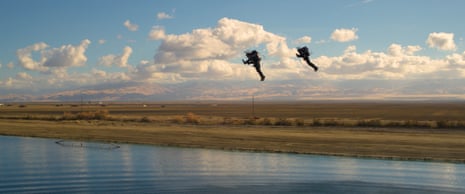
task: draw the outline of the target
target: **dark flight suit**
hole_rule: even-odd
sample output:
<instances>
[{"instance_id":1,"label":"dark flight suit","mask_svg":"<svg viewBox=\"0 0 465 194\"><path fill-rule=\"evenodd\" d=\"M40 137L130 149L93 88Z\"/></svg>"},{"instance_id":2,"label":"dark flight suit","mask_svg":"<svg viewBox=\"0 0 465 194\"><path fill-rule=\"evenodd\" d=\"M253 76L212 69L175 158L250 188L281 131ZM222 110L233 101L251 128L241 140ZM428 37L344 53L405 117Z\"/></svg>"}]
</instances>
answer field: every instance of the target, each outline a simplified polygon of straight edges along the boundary
<instances>
[{"instance_id":1,"label":"dark flight suit","mask_svg":"<svg viewBox=\"0 0 465 194\"><path fill-rule=\"evenodd\" d=\"M296 54L297 57L302 58L306 61L308 65L312 67L315 71L318 71L318 67L314 64L311 62L309 58L310 54L307 47L303 46L305 47L299 48L298 49L299 54Z\"/></svg>"},{"instance_id":2,"label":"dark flight suit","mask_svg":"<svg viewBox=\"0 0 465 194\"><path fill-rule=\"evenodd\" d=\"M258 56L258 52L254 50L255 51L249 52L251 53L246 53L247 59L248 57L247 61L242 60L244 64L253 64L257 72L260 76L261 77L261 81L264 81L265 77L265 76L261 70L261 67L260 62L261 58Z\"/></svg>"}]
</instances>

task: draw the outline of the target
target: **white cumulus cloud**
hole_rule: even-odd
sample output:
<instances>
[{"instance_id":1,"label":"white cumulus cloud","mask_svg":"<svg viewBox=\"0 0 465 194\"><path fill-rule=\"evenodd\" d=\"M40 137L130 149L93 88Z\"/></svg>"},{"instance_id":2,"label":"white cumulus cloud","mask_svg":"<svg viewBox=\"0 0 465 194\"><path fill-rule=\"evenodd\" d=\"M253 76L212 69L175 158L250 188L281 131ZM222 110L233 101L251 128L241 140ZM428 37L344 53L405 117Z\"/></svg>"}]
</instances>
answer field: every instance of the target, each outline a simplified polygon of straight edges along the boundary
<instances>
[{"instance_id":1,"label":"white cumulus cloud","mask_svg":"<svg viewBox=\"0 0 465 194\"><path fill-rule=\"evenodd\" d=\"M127 67L128 65L128 60L133 51L131 47L127 46L125 48L124 46L123 53L120 55L113 55L113 54L102 56L99 61L100 61L100 64L107 66L115 65L121 67Z\"/></svg>"},{"instance_id":2,"label":"white cumulus cloud","mask_svg":"<svg viewBox=\"0 0 465 194\"><path fill-rule=\"evenodd\" d=\"M138 25L130 22L130 20L127 20L123 23L126 28L131 31L137 31L139 27Z\"/></svg>"},{"instance_id":3,"label":"white cumulus cloud","mask_svg":"<svg viewBox=\"0 0 465 194\"><path fill-rule=\"evenodd\" d=\"M400 56L405 54L408 55L412 55L416 52L421 50L422 49L421 47L417 45L413 46L411 45L404 47L401 46L403 45L395 44L391 44L388 49L388 54L394 56Z\"/></svg>"},{"instance_id":4,"label":"white cumulus cloud","mask_svg":"<svg viewBox=\"0 0 465 194\"><path fill-rule=\"evenodd\" d=\"M158 63L172 63L176 61L189 60L229 59L233 57L237 56L247 49L261 45L265 45L269 55L281 56L290 54L292 50L288 48L284 37L279 36L269 32L265 31L261 25L249 23L233 19L223 18L218 21L216 28L195 29L190 33L178 35L170 34L165 34L163 28L159 27L153 27L149 36L153 39L161 39L162 43L159 47L154 59Z\"/></svg>"},{"instance_id":5,"label":"white cumulus cloud","mask_svg":"<svg viewBox=\"0 0 465 194\"><path fill-rule=\"evenodd\" d=\"M10 87L12 87L14 82L13 78L10 77L4 82L5 86Z\"/></svg>"},{"instance_id":6,"label":"white cumulus cloud","mask_svg":"<svg viewBox=\"0 0 465 194\"><path fill-rule=\"evenodd\" d=\"M4 81L2 82L0 79L0 86L3 85L7 87L11 87L13 86L13 82L14 82L13 78L9 77Z\"/></svg>"},{"instance_id":7,"label":"white cumulus cloud","mask_svg":"<svg viewBox=\"0 0 465 194\"><path fill-rule=\"evenodd\" d=\"M153 40L159 40L164 39L166 35L165 36L165 31L163 27L161 26L153 26L149 34L149 38Z\"/></svg>"},{"instance_id":8,"label":"white cumulus cloud","mask_svg":"<svg viewBox=\"0 0 465 194\"><path fill-rule=\"evenodd\" d=\"M26 80L32 80L32 76L25 72L19 72L16 76L17 79Z\"/></svg>"},{"instance_id":9,"label":"white cumulus cloud","mask_svg":"<svg viewBox=\"0 0 465 194\"><path fill-rule=\"evenodd\" d=\"M359 30L356 28L348 29L342 28L340 29L335 29L331 35L331 39L335 41L342 42L347 42L359 39L356 33Z\"/></svg>"},{"instance_id":10,"label":"white cumulus cloud","mask_svg":"<svg viewBox=\"0 0 465 194\"><path fill-rule=\"evenodd\" d=\"M92 75L97 76L99 78L103 78L107 76L107 73L105 71L96 69L95 68L91 70L93 71L91 71Z\"/></svg>"},{"instance_id":11,"label":"white cumulus cloud","mask_svg":"<svg viewBox=\"0 0 465 194\"><path fill-rule=\"evenodd\" d=\"M436 48L442 50L454 50L456 49L456 45L454 41L454 34L452 33L438 32L440 33L434 32L432 33L430 33L427 40L426 41L427 45L432 48Z\"/></svg>"},{"instance_id":12,"label":"white cumulus cloud","mask_svg":"<svg viewBox=\"0 0 465 194\"><path fill-rule=\"evenodd\" d=\"M157 14L157 18L158 20L171 19L173 18L173 16L168 14L164 12L160 12L158 13Z\"/></svg>"},{"instance_id":13,"label":"white cumulus cloud","mask_svg":"<svg viewBox=\"0 0 465 194\"><path fill-rule=\"evenodd\" d=\"M446 60L453 66L461 66L465 68L465 52L464 52L461 54L453 53L453 54L446 56Z\"/></svg>"},{"instance_id":14,"label":"white cumulus cloud","mask_svg":"<svg viewBox=\"0 0 465 194\"><path fill-rule=\"evenodd\" d=\"M387 52L376 52L369 50L358 53L355 46L349 46L346 50L343 55L332 57L322 56L313 60L316 64L321 66L321 70L320 74L323 78L330 79L340 79L344 80L351 79L406 79L428 77L432 77L450 65L445 60L433 59L428 56L417 56L412 53L421 49L419 46L404 46L397 44L392 44L387 48Z\"/></svg>"},{"instance_id":15,"label":"white cumulus cloud","mask_svg":"<svg viewBox=\"0 0 465 194\"><path fill-rule=\"evenodd\" d=\"M177 81L184 79L216 79L221 78L225 79L250 78L257 78L257 74L252 67L242 65L240 58L244 58L244 51L250 49L258 49L262 57L269 57L279 60L265 66L270 67L282 69L291 64L297 64L294 49L290 49L286 42L286 38L266 31L262 25L242 21L228 18L220 19L215 27L194 29L191 32L182 34L166 34L164 28L160 26L154 26L149 34L149 38L153 40L162 40L154 56L154 63L149 65L145 64L140 64L137 68L137 73L142 77L170 79L174 79ZM146 72L148 68L151 73L142 73L144 68ZM262 63L267 63L264 59ZM269 72L273 71L266 69Z\"/></svg>"},{"instance_id":16,"label":"white cumulus cloud","mask_svg":"<svg viewBox=\"0 0 465 194\"><path fill-rule=\"evenodd\" d=\"M304 36L300 38L295 41L298 45L299 44L306 43L307 44L311 42L312 38L309 36Z\"/></svg>"},{"instance_id":17,"label":"white cumulus cloud","mask_svg":"<svg viewBox=\"0 0 465 194\"><path fill-rule=\"evenodd\" d=\"M82 66L86 64L87 58L85 52L88 46L91 42L87 39L82 41L80 45L75 46L71 45L64 45L59 48L53 48L48 50L44 50L42 58L46 61L42 64L47 67L54 67L77 66Z\"/></svg>"},{"instance_id":18,"label":"white cumulus cloud","mask_svg":"<svg viewBox=\"0 0 465 194\"><path fill-rule=\"evenodd\" d=\"M43 50L49 46L45 43L41 42L26 47L24 48L18 49L16 53L18 58L19 64L26 69L31 70L42 70L46 69L43 66L43 61L35 61L32 56L32 52L37 52Z\"/></svg>"},{"instance_id":19,"label":"white cumulus cloud","mask_svg":"<svg viewBox=\"0 0 465 194\"><path fill-rule=\"evenodd\" d=\"M48 48L49 46L43 42L34 44L24 48L17 50L17 54L18 60L20 65L26 69L44 72L50 70L50 68L56 68L74 66L82 66L86 64L87 58L85 52L88 46L91 42L87 38L78 45L64 45L58 48ZM40 55L39 59L33 59L33 52L37 52L41 54Z\"/></svg>"}]
</instances>

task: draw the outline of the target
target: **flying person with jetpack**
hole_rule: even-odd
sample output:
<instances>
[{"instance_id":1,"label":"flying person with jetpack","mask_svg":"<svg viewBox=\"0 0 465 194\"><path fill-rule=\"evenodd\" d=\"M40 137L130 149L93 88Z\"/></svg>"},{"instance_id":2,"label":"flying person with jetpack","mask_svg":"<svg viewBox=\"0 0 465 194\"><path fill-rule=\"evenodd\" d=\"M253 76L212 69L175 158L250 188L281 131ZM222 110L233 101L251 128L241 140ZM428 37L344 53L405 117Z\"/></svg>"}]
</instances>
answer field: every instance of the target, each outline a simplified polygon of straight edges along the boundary
<instances>
[{"instance_id":1,"label":"flying person with jetpack","mask_svg":"<svg viewBox=\"0 0 465 194\"><path fill-rule=\"evenodd\" d=\"M295 55L299 58L303 58L306 63L313 68L315 72L318 71L318 67L313 63L312 63L310 59L310 55L311 55L306 46L299 48L298 46L297 51L299 52Z\"/></svg>"},{"instance_id":2,"label":"flying person with jetpack","mask_svg":"<svg viewBox=\"0 0 465 194\"><path fill-rule=\"evenodd\" d=\"M261 58L259 56L257 51L255 50L254 50L250 52L246 52L246 54L247 60L243 60L241 61L245 64L253 64L253 65L255 68L261 79L259 80L263 81L265 80L265 76L261 70L261 66L260 64Z\"/></svg>"}]
</instances>

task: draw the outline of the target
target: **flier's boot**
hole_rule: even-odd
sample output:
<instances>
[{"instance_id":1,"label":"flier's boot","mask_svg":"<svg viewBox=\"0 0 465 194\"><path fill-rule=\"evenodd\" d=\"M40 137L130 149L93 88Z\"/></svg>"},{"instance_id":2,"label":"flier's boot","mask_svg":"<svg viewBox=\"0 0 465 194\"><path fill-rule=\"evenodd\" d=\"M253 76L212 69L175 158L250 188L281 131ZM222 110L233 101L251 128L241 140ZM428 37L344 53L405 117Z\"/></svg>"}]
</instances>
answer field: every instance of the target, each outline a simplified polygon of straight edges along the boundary
<instances>
[{"instance_id":1,"label":"flier's boot","mask_svg":"<svg viewBox=\"0 0 465 194\"><path fill-rule=\"evenodd\" d=\"M305 58L305 60L309 66L311 66L314 70L316 73L318 71L318 67L314 64L307 58L306 60Z\"/></svg>"},{"instance_id":2,"label":"flier's boot","mask_svg":"<svg viewBox=\"0 0 465 194\"><path fill-rule=\"evenodd\" d=\"M265 76L261 70L260 66L258 65L254 65L255 68L257 72L260 76L261 80L260 78L260 81L264 81L265 80Z\"/></svg>"},{"instance_id":3,"label":"flier's boot","mask_svg":"<svg viewBox=\"0 0 465 194\"><path fill-rule=\"evenodd\" d=\"M310 65L314 70L316 73L318 71L318 67L314 64L310 62Z\"/></svg>"}]
</instances>

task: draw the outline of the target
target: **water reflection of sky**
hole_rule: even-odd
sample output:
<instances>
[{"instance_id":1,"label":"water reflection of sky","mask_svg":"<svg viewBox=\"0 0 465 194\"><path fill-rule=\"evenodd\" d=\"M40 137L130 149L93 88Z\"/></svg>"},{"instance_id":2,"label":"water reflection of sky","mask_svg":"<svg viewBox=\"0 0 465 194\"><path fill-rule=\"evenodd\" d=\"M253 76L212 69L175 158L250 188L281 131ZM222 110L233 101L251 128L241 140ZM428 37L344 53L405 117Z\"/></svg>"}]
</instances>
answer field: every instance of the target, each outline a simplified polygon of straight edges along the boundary
<instances>
[{"instance_id":1,"label":"water reflection of sky","mask_svg":"<svg viewBox=\"0 0 465 194\"><path fill-rule=\"evenodd\" d=\"M57 145L53 139L28 138L0 136L0 149L2 156L0 163L0 193L11 192L15 193L76 191L77 192L204 192L247 191L274 193L279 192L312 191L323 193L350 191L358 193L389 192L459 192L465 189L465 165L448 163L380 160L290 154L237 152L216 150L161 147L138 145L121 145L119 149L110 150L75 147L65 147Z\"/></svg>"}]
</instances>

